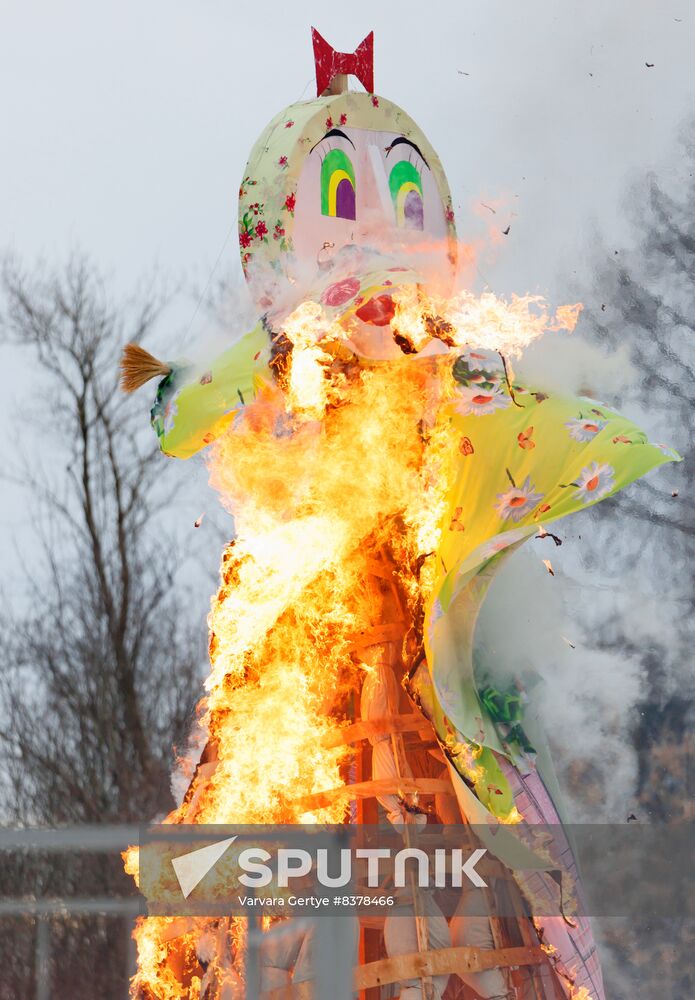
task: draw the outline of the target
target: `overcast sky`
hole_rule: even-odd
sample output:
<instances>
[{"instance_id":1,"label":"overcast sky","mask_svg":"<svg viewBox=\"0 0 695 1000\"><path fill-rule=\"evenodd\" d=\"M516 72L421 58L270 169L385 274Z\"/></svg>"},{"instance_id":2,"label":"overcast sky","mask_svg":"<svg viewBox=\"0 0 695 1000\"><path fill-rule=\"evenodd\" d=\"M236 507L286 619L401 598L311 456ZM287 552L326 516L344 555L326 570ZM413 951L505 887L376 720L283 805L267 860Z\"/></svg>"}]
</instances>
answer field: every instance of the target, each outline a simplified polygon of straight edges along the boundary
<instances>
[{"instance_id":1,"label":"overcast sky","mask_svg":"<svg viewBox=\"0 0 695 1000\"><path fill-rule=\"evenodd\" d=\"M670 160L677 124L692 110L695 93L695 9L686 2L634 0L502 0L401 3L355 0L350 5L295 2L236 3L229 0L120 0L110 3L81 0L2 0L0 7L0 136L0 221L2 241L29 259L40 253L59 258L78 243L126 284L157 261L165 271L209 273L235 217L238 185L249 149L268 119L288 102L313 95L314 79L309 27L313 23L338 49L351 50L372 27L375 31L375 84L377 92L403 106L427 132L447 169L465 238L477 223L471 211L480 200L505 199L516 213L501 262L489 269L492 283L521 291L552 286L559 265L580 253L588 219L598 217L606 234L620 233L621 202L628 177ZM220 271L238 267L236 239L230 239Z\"/></svg>"},{"instance_id":2,"label":"overcast sky","mask_svg":"<svg viewBox=\"0 0 695 1000\"><path fill-rule=\"evenodd\" d=\"M295 2L238 3L231 0L120 0L111 3L82 0L0 0L0 247L11 248L29 264L40 255L59 262L75 245L90 253L123 290L156 263L166 274L188 275L203 285L227 240L215 278L237 273L236 196L248 152L267 120L286 104L315 92L309 25L314 24L336 48L351 51L371 28L375 30L375 85L377 92L403 106L426 131L447 169L463 239L478 234L482 225L512 226L495 259L481 261L480 270L496 291L541 291L563 300L573 273L587 267L592 219L609 242L625 240L624 198L630 180L653 168L678 171L678 125L694 111L695 11L690 3L665 0L586 0L580 3L551 0L429 0L419 3L354 0L350 5ZM19 387L24 392L32 382L16 353L4 352L0 383L0 413L7 420ZM184 298L158 336L157 348L163 352L188 329L196 304ZM15 503L4 509L3 530L13 529L23 512ZM191 340L201 335L205 320L200 313L191 327ZM479 207L482 201L503 204L496 216Z\"/></svg>"}]
</instances>

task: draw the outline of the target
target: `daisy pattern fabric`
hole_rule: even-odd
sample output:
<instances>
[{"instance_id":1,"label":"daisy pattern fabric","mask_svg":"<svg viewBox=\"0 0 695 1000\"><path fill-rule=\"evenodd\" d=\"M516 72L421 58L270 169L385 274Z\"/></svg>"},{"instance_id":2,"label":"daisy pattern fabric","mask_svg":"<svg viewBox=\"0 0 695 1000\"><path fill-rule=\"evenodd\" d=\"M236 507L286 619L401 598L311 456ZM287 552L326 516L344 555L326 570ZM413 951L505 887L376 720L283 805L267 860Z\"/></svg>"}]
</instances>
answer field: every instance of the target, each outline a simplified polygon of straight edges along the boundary
<instances>
[{"instance_id":1,"label":"daisy pattern fabric","mask_svg":"<svg viewBox=\"0 0 695 1000\"><path fill-rule=\"evenodd\" d=\"M607 498L656 467L680 457L665 445L651 443L641 429L603 404L588 398L570 398L516 384L508 386L498 355L464 351L452 368L457 386L438 418L451 440L454 458L438 556L438 577L426 615L424 636L429 678L421 670L415 684L441 738L465 742L474 754L478 776L473 782L478 800L497 818L506 819L515 802L494 755L499 753L514 763L520 759L519 747L501 738L500 727L479 695L472 654L476 621L490 583L502 562L541 527ZM461 774L470 780L463 756Z\"/></svg>"}]
</instances>

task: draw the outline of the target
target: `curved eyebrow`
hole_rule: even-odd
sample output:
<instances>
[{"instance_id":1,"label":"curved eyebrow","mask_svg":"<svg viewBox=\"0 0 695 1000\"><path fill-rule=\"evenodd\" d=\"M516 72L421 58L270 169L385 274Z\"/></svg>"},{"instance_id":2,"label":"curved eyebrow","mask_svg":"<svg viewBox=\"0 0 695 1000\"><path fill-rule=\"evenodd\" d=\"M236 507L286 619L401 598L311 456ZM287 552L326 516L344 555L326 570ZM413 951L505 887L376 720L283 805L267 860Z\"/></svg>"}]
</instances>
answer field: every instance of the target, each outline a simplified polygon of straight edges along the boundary
<instances>
[{"instance_id":1,"label":"curved eyebrow","mask_svg":"<svg viewBox=\"0 0 695 1000\"><path fill-rule=\"evenodd\" d=\"M406 144L416 151L429 170L429 164L419 148L415 143L403 136L400 137L396 138L386 150L386 157L393 149L393 148L400 144Z\"/></svg>"},{"instance_id":2,"label":"curved eyebrow","mask_svg":"<svg viewBox=\"0 0 695 1000\"><path fill-rule=\"evenodd\" d=\"M332 128L315 144L309 152L311 153L318 145L326 139L333 137L339 137L344 139L350 143L354 149L356 148L349 136L339 129Z\"/></svg>"}]
</instances>

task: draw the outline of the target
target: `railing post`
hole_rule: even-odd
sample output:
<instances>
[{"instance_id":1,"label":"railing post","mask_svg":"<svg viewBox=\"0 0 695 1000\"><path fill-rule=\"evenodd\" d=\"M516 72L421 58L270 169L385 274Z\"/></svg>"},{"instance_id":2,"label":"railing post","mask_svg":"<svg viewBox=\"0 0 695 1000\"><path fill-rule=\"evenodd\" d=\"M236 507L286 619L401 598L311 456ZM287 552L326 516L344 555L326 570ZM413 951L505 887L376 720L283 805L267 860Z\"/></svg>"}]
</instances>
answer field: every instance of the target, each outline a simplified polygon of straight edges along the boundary
<instances>
[{"instance_id":1,"label":"railing post","mask_svg":"<svg viewBox=\"0 0 695 1000\"><path fill-rule=\"evenodd\" d=\"M315 990L313 1000L351 1000L353 993L353 968L356 957L356 936L352 933L356 918L334 916L326 918L315 917L313 958Z\"/></svg>"},{"instance_id":2,"label":"railing post","mask_svg":"<svg viewBox=\"0 0 695 1000\"><path fill-rule=\"evenodd\" d=\"M124 926L126 937L125 945L126 965L126 975L127 979L126 992L124 1000L129 1000L130 996L130 982L137 971L137 947L133 934L135 923L130 918L126 917L124 921Z\"/></svg>"},{"instance_id":3,"label":"railing post","mask_svg":"<svg viewBox=\"0 0 695 1000\"><path fill-rule=\"evenodd\" d=\"M249 910L247 919L246 962L245 966L246 1000L256 1000L260 997L261 981L261 965L260 950L262 939L262 933L259 920L254 910Z\"/></svg>"},{"instance_id":4,"label":"railing post","mask_svg":"<svg viewBox=\"0 0 695 1000\"><path fill-rule=\"evenodd\" d=\"M34 961L35 967L36 1000L50 1000L51 986L51 941L50 937L51 929L49 919L46 915L37 917L36 928L35 955Z\"/></svg>"}]
</instances>

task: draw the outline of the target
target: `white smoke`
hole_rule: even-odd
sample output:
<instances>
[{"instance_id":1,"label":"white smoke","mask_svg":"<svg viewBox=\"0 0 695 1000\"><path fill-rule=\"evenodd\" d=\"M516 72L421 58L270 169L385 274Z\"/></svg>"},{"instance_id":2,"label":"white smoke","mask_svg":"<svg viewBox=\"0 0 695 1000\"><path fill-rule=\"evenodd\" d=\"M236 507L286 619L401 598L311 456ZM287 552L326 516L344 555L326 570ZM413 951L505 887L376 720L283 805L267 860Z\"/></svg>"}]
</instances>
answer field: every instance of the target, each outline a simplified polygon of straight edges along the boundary
<instances>
[{"instance_id":1,"label":"white smoke","mask_svg":"<svg viewBox=\"0 0 695 1000\"><path fill-rule=\"evenodd\" d=\"M562 521L552 527L565 541L559 549L549 537L532 539L501 568L481 612L476 644L480 665L497 685L509 685L519 678L528 698L526 713L547 738L569 815L574 820L623 822L635 808L634 795L638 763L629 732L635 705L644 693L644 671L637 657L591 649L585 613L586 604L596 597L595 591L572 575L581 541L567 536ZM551 561L555 575L551 577L542 560Z\"/></svg>"},{"instance_id":2,"label":"white smoke","mask_svg":"<svg viewBox=\"0 0 695 1000\"><path fill-rule=\"evenodd\" d=\"M624 822L630 813L640 814L636 799L638 761L631 731L638 720L638 705L646 693L646 675L640 651L668 643L670 602L676 595L650 593L649 583L630 571L629 554L634 547L634 521L627 522L616 507L609 527L602 523L600 539L608 539L613 562L609 571L591 564L593 535L597 532L596 512L589 510L558 521L550 529L564 542L558 548L550 537L532 539L500 568L481 613L476 642L481 661L497 683L510 683L518 676L528 693L528 711L547 737L570 818L576 821ZM570 394L588 394L610 405L628 393L638 378L626 346L610 355L582 338L580 330L571 335L549 334L530 346L517 367L520 380ZM629 651L616 646L607 651L595 648L596 628L612 618L620 625L620 633L630 637ZM668 491L667 470L652 473L654 484ZM542 560L550 560L555 576L551 576ZM630 413L644 427L640 414Z\"/></svg>"}]
</instances>

